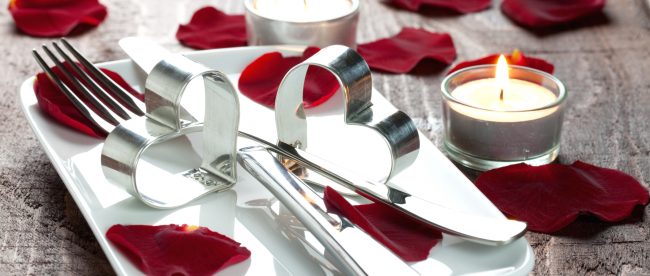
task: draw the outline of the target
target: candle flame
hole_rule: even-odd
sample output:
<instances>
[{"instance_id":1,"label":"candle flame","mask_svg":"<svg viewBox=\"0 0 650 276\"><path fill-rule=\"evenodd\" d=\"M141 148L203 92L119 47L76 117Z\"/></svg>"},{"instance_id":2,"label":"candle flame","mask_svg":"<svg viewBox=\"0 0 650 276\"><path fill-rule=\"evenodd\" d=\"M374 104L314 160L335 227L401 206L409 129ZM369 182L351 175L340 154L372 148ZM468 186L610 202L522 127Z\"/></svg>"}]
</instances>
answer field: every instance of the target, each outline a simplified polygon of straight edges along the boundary
<instances>
[{"instance_id":1,"label":"candle flame","mask_svg":"<svg viewBox=\"0 0 650 276\"><path fill-rule=\"evenodd\" d=\"M497 85L500 90L500 99L503 100L503 95L509 80L508 71L508 65L504 55L500 55L500 56L497 63L495 76Z\"/></svg>"},{"instance_id":2,"label":"candle flame","mask_svg":"<svg viewBox=\"0 0 650 276\"><path fill-rule=\"evenodd\" d=\"M500 55L500 56L497 63L496 69L496 73L495 77L497 82L499 86L503 89L507 83L509 78L508 73L508 65L504 55Z\"/></svg>"}]
</instances>

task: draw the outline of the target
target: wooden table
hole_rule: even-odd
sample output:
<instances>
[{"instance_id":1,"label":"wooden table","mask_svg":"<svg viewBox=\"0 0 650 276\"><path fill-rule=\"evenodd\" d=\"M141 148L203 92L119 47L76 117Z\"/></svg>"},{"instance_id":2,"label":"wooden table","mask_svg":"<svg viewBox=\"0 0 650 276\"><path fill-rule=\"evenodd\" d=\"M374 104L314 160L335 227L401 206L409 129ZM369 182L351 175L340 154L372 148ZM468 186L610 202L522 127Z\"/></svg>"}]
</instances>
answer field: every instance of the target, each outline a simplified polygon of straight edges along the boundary
<instances>
[{"instance_id":1,"label":"wooden table","mask_svg":"<svg viewBox=\"0 0 650 276\"><path fill-rule=\"evenodd\" d=\"M630 174L647 186L650 181L650 19L645 0L610 0L603 14L553 31L532 33L514 25L496 7L479 13L459 15L435 11L419 14L392 8L373 0L362 0L359 42L365 42L393 35L405 26L421 27L431 31L451 33L461 61L496 52L509 52L517 47L527 54L544 58L556 65L556 76L564 81L570 92L562 137L560 161L566 164L578 159L601 166L618 169ZM0 274L83 274L92 275L113 274L112 270L85 221L36 139L19 109L16 95L20 82L37 72L37 66L30 56L30 49L48 41L17 33L7 9L0 8L1 69L0 89ZM647 210L638 210L635 216L642 222L613 225L600 222L592 218L582 218L555 236L530 233L525 236L534 248L536 259L534 274L650 275L650 219ZM243 13L241 1L152 0L114 0L105 2L110 12L108 19L99 28L70 39L94 61L102 61L126 58L116 43L121 37L137 35L152 37L171 50L187 50L178 44L174 37L178 22L188 20L193 11L202 6L212 4L230 13ZM419 128L439 147L442 133L439 86L446 69L431 63L420 67L415 74L399 75L374 73L374 86L394 104L412 116ZM9 0L1 0L0 7L7 7Z\"/></svg>"}]
</instances>

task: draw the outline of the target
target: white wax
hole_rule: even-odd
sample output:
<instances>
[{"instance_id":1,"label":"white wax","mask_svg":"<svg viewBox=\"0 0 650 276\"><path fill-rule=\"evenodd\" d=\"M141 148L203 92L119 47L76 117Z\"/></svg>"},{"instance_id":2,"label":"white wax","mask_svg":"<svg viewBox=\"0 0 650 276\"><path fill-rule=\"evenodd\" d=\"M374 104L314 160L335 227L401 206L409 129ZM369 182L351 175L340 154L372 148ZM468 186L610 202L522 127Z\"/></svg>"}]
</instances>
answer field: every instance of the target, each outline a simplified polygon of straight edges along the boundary
<instances>
[{"instance_id":1,"label":"white wax","mask_svg":"<svg viewBox=\"0 0 650 276\"><path fill-rule=\"evenodd\" d=\"M261 16L282 21L299 22L312 22L323 21L338 18L347 15L353 11L352 0L252 0L252 6L255 12Z\"/></svg>"},{"instance_id":2,"label":"white wax","mask_svg":"<svg viewBox=\"0 0 650 276\"><path fill-rule=\"evenodd\" d=\"M487 78L468 82L457 87L451 93L453 98L467 106L454 103L450 103L450 107L458 112L467 116L485 121L502 122L517 122L533 120L546 116L554 112L558 108L552 108L535 111L528 111L546 106L557 100L557 96L548 89L538 84L527 81L515 79L509 79L504 89L503 100L500 95L502 89L495 78Z\"/></svg>"}]
</instances>

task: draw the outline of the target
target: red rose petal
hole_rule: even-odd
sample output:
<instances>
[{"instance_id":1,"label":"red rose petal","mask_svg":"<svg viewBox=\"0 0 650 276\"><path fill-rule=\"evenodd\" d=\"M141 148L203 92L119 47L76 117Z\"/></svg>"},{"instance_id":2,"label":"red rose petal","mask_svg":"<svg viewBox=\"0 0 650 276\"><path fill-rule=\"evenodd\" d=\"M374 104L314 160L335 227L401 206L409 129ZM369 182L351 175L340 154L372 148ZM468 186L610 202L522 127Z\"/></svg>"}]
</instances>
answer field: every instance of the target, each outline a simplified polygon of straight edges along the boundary
<instances>
[{"instance_id":1,"label":"red rose petal","mask_svg":"<svg viewBox=\"0 0 650 276\"><path fill-rule=\"evenodd\" d=\"M249 258L251 253L247 248L243 247L237 242L221 234L212 231L205 227L194 227L185 225L179 226L174 224L157 226L143 225L119 225L114 225L107 231L106 236L127 258L143 272L148 275L212 275L229 266L243 261Z\"/></svg>"},{"instance_id":2,"label":"red rose petal","mask_svg":"<svg viewBox=\"0 0 650 276\"><path fill-rule=\"evenodd\" d=\"M207 49L246 46L247 42L245 19L243 15L228 15L217 9L212 7L205 7L196 11L188 24L179 26L175 37L184 45L197 49Z\"/></svg>"},{"instance_id":3,"label":"red rose petal","mask_svg":"<svg viewBox=\"0 0 650 276\"><path fill-rule=\"evenodd\" d=\"M549 73L549 74L553 74L554 70L554 65L542 59L526 56L518 50L514 50L512 55L505 55L509 65L516 65L528 67L532 68ZM500 54L493 54L475 60L465 61L458 64L451 69L448 73L449 74L464 68L477 65L490 64L496 64Z\"/></svg>"},{"instance_id":4,"label":"red rose petal","mask_svg":"<svg viewBox=\"0 0 650 276\"><path fill-rule=\"evenodd\" d=\"M570 1L562 0L504 0L501 5L502 12L516 22L524 26L531 27L545 27L562 24L597 12L602 10L606 2L605 0L574 0Z\"/></svg>"},{"instance_id":5,"label":"red rose petal","mask_svg":"<svg viewBox=\"0 0 650 276\"><path fill-rule=\"evenodd\" d=\"M13 18L18 29L27 34L40 37L55 37L69 35L74 29L88 28L97 26L107 17L107 10L105 6L101 4L96 0L56 0L50 1L28 0L12 0L9 5L9 10Z\"/></svg>"},{"instance_id":6,"label":"red rose petal","mask_svg":"<svg viewBox=\"0 0 650 276\"><path fill-rule=\"evenodd\" d=\"M102 138L107 135L101 130L95 129L90 121L82 115L82 114L55 85L49 79L45 73L42 72L36 75L36 79L33 87L39 107L42 111L61 123L81 132L94 137ZM143 101L143 95L134 90L118 73L102 68L100 69L105 73L119 85ZM74 86L65 78L61 78L68 87L74 90ZM52 67L55 74L62 76L58 67Z\"/></svg>"},{"instance_id":7,"label":"red rose petal","mask_svg":"<svg viewBox=\"0 0 650 276\"><path fill-rule=\"evenodd\" d=\"M432 59L447 65L451 63L456 57L456 51L452 40L449 34L445 33L433 33L422 29L410 28L403 28L398 34L391 38L387 38L364 44L358 45L357 51L361 54L371 68L394 73L405 73L411 71L418 63L424 59Z\"/></svg>"},{"instance_id":8,"label":"red rose petal","mask_svg":"<svg viewBox=\"0 0 650 276\"><path fill-rule=\"evenodd\" d=\"M580 213L590 213L605 221L612 222L619 221L628 217L636 205L644 205L648 203L649 197L648 191L637 181L632 177L620 171L602 168L578 161L571 165L551 164L536 167L524 164L517 164L489 171L481 175L476 181L476 186L503 212L510 217L527 222L529 229L537 232L550 233L557 231L574 221Z\"/></svg>"},{"instance_id":9,"label":"red rose petal","mask_svg":"<svg viewBox=\"0 0 650 276\"><path fill-rule=\"evenodd\" d=\"M441 232L437 229L405 215L394 209L382 203L375 203L353 206L348 201L332 188L326 187L324 199L328 210L341 214L403 259L405 261L420 261L427 258L432 247L437 244L442 237Z\"/></svg>"},{"instance_id":10,"label":"red rose petal","mask_svg":"<svg viewBox=\"0 0 650 276\"><path fill-rule=\"evenodd\" d=\"M390 3L402 8L416 12L423 7L437 7L449 9L455 11L462 13L468 13L480 11L488 8L491 4L491 0L464 0L460 1L456 0L391 0Z\"/></svg>"},{"instance_id":11,"label":"red rose petal","mask_svg":"<svg viewBox=\"0 0 650 276\"><path fill-rule=\"evenodd\" d=\"M301 57L283 57L281 53L277 52L266 53L255 60L246 67L242 72L238 83L238 87L241 93L256 102L273 109L278 88L285 74L294 66L310 57L320 50L315 47L308 47L304 51ZM310 66L308 70L303 91L304 107L307 108L316 106L328 100L331 96L335 94L339 87L336 77L326 70L322 68L314 66Z\"/></svg>"}]
</instances>

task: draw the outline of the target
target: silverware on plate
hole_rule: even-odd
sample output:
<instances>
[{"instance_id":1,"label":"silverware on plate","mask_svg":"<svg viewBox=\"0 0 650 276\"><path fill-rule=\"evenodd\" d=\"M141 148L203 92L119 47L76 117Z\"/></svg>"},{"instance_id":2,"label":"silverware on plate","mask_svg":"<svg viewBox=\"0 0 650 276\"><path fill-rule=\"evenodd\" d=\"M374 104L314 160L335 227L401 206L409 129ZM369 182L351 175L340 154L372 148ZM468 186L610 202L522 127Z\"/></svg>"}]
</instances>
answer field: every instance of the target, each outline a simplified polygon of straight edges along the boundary
<instances>
[{"instance_id":1,"label":"silverware on plate","mask_svg":"<svg viewBox=\"0 0 650 276\"><path fill-rule=\"evenodd\" d=\"M238 135L260 143L268 149L276 153L289 158L351 189L360 191L405 213L437 227L445 232L468 240L485 244L496 245L509 243L524 235L526 227L525 223L504 219L483 217L457 211L435 204L402 191L358 177L301 150L282 143L276 145L252 135L239 131ZM91 108L72 93L50 69L40 56L34 50L34 55L39 64L57 86L61 89L81 111L100 127L109 132L114 129L116 124L125 121L124 117L118 116L113 116L114 120L106 119L106 114L99 115ZM168 52L157 45L152 49L148 48L152 44L146 44L137 52L126 51L136 63L146 70L148 64L154 64L153 61L160 61L161 54ZM79 53L63 40L64 45L73 53ZM125 114L133 113L132 117L137 117L137 111L122 110ZM81 56L75 55L82 64L90 63ZM104 107L108 114L112 113L112 108ZM106 91L98 90L97 94L106 94ZM116 105L117 109L121 109L118 100ZM51 55L52 60L59 60ZM98 79L107 77L99 75ZM46 50L49 56L51 51ZM57 51L61 50L56 47Z\"/></svg>"},{"instance_id":2,"label":"silverware on plate","mask_svg":"<svg viewBox=\"0 0 650 276\"><path fill-rule=\"evenodd\" d=\"M302 87L307 65L313 65L325 68L337 77L346 91L346 122L370 127L384 134L385 140L395 139L387 143L392 151L393 166L400 170L403 165L413 163L413 147L417 148L416 143L409 133L417 130L411 130L404 121L404 115L398 111L388 116L377 116L387 112L383 110L364 108L370 106L370 73L364 60L354 51L342 46L331 46L322 50L310 58L292 68L282 81L276 101L284 106L281 112L276 106L276 119L280 140L276 145L261 139L253 139L273 152L290 159L353 191L360 191L404 213L436 227L447 233L470 241L488 245L499 245L511 243L524 235L526 231L526 223L508 219L479 216L453 210L380 183L366 180L303 150L301 146L306 145L306 124L300 98L295 91L302 91ZM128 37L120 40L120 45L127 54L141 69L148 73L152 71L155 65L171 53L149 39L137 37ZM392 130L402 133L388 133ZM240 132L241 137L249 136ZM349 95L358 93L363 95Z\"/></svg>"},{"instance_id":3,"label":"silverware on plate","mask_svg":"<svg viewBox=\"0 0 650 276\"><path fill-rule=\"evenodd\" d=\"M392 271L390 274L410 275L419 275L416 271L389 250L381 245L370 236L352 225L343 218L325 212L324 204L317 194L310 190L308 186L291 173L276 159L266 151L266 147L259 147L264 149L262 157L254 160L266 162L262 167L268 167L269 177L286 177L283 179L293 181L294 189L288 190L289 186L280 186L288 182L279 181L271 182L262 182L283 204L289 208L323 245L335 262L339 264L339 268L344 275L377 275ZM104 93L107 98L111 94L100 88L92 91L74 76L45 45L44 50L62 72L73 84L77 90L83 91L84 97L92 97L92 107L80 100L47 65L38 52L34 50L33 55L39 64L49 77L77 107L83 108L84 115L92 118L97 127L111 133L108 139L114 138L115 132L135 131L139 130L139 125L129 128L129 124L145 122L138 117L125 121L124 117L114 115L119 112L128 115L126 110L117 102L110 108L102 105L100 101L94 98L93 93ZM132 146L138 146L140 143L112 143L113 148L108 156L114 156L138 150ZM150 122L147 126L147 131L166 134L166 129L154 122ZM156 142L159 137L144 137L148 134L136 135L132 134L122 136L148 140L141 143ZM282 153L282 149L252 135L244 134L248 139L264 141L265 146L275 148ZM146 203L155 207L166 207L163 202L156 202L149 198L140 198ZM54 46L68 63L74 63L55 43ZM311 205L305 204L308 197L314 204L320 199L320 204ZM64 40L64 45L72 51L79 53ZM296 192L300 192L301 198L294 197ZM85 74L82 69L78 68L78 74ZM259 163L247 163L247 166L254 166ZM372 250L373 255L367 255L368 250ZM94 113L96 109L102 109L102 112ZM229 188L227 183L221 190ZM209 127L207 121L203 128ZM252 156L260 153L251 152ZM106 77L100 74L97 78ZM131 158L119 157L126 160ZM113 111L116 107L118 112Z\"/></svg>"}]
</instances>

